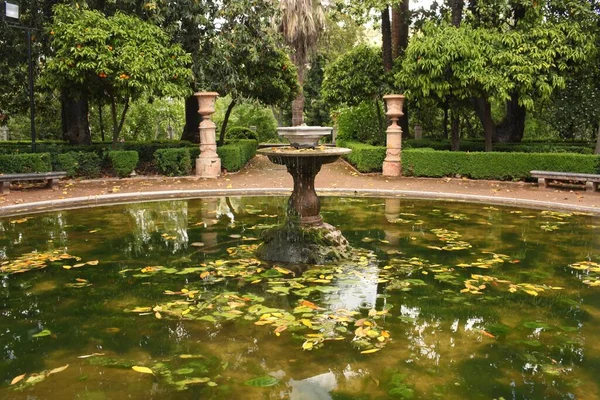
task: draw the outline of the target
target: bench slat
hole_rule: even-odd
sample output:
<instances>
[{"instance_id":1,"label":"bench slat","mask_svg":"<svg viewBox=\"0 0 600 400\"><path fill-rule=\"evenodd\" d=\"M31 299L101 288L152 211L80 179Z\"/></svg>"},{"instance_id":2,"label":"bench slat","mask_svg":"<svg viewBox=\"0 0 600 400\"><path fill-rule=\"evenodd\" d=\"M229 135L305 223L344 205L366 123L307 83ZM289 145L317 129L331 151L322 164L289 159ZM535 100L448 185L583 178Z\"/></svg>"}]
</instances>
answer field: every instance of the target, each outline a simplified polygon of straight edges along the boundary
<instances>
[{"instance_id":1,"label":"bench slat","mask_svg":"<svg viewBox=\"0 0 600 400\"><path fill-rule=\"evenodd\" d=\"M2 184L0 188L1 194L10 193L10 182L17 181L26 181L43 180L47 180L47 186L54 190L58 189L58 180L67 176L67 173L64 171L52 171L54 172L38 173L24 173L8 174L0 175L0 181Z\"/></svg>"},{"instance_id":2,"label":"bench slat","mask_svg":"<svg viewBox=\"0 0 600 400\"><path fill-rule=\"evenodd\" d=\"M577 173L562 172L544 171L530 171L530 175L535 178L563 179L569 179L587 181L600 182L600 175L595 174Z\"/></svg>"}]
</instances>

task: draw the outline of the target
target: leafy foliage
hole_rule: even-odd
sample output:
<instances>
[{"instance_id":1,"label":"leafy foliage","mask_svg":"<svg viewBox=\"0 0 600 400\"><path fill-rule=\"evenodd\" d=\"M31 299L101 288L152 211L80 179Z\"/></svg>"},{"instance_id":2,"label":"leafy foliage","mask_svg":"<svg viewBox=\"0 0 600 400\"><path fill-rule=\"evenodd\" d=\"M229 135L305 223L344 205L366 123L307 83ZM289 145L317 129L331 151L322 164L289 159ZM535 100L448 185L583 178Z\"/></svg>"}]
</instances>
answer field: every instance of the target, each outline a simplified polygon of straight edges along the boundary
<instances>
[{"instance_id":1,"label":"leafy foliage","mask_svg":"<svg viewBox=\"0 0 600 400\"><path fill-rule=\"evenodd\" d=\"M154 152L154 157L157 169L163 174L169 176L176 176L189 175L192 169L192 167L189 149L183 148L169 148L167 149L159 149Z\"/></svg>"},{"instance_id":2,"label":"leafy foliage","mask_svg":"<svg viewBox=\"0 0 600 400\"><path fill-rule=\"evenodd\" d=\"M34 154L12 154L0 155L0 173L26 173L47 172L52 171L49 153L38 153Z\"/></svg>"},{"instance_id":3,"label":"leafy foliage","mask_svg":"<svg viewBox=\"0 0 600 400\"><path fill-rule=\"evenodd\" d=\"M381 60L381 51L366 45L362 45L341 56L326 67L322 87L323 97L329 104L355 106L369 99L378 99L386 92L387 88L385 73Z\"/></svg>"},{"instance_id":4,"label":"leafy foliage","mask_svg":"<svg viewBox=\"0 0 600 400\"><path fill-rule=\"evenodd\" d=\"M134 170L138 163L139 159L138 153L135 151L111 151L106 155L110 161L111 168L112 168L118 177L122 178L130 175Z\"/></svg>"},{"instance_id":5,"label":"leafy foliage","mask_svg":"<svg viewBox=\"0 0 600 400\"><path fill-rule=\"evenodd\" d=\"M55 53L48 63L45 72L45 83L52 87L59 88L67 86L74 87L81 93L102 99L111 105L113 128L113 142L117 142L130 101L139 98L143 95L170 96L180 96L189 92L188 83L191 73L187 67L191 60L189 54L185 53L180 46L171 44L167 35L156 26L142 21L136 17L119 12L107 18L101 12L85 9L78 6L59 5L54 8L54 20L50 28L51 40ZM124 104L119 123L116 108L117 103Z\"/></svg>"},{"instance_id":6,"label":"leafy foliage","mask_svg":"<svg viewBox=\"0 0 600 400\"><path fill-rule=\"evenodd\" d=\"M373 145L381 145L385 144L385 133L380 129L385 123L385 117L381 108L381 103L369 101L365 102L353 107L343 107L338 110L336 119L338 128L338 138L344 140L354 140ZM376 109L379 108L379 113Z\"/></svg>"}]
</instances>

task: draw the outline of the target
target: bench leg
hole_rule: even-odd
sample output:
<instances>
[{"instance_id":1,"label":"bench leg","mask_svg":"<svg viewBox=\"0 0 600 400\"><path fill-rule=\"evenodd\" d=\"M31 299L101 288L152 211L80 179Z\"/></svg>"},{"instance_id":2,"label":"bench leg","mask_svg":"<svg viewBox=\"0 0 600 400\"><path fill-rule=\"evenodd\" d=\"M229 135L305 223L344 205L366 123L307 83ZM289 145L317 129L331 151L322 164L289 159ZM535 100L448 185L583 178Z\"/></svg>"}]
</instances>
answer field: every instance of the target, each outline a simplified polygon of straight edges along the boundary
<instances>
[{"instance_id":1,"label":"bench leg","mask_svg":"<svg viewBox=\"0 0 600 400\"><path fill-rule=\"evenodd\" d=\"M548 183L546 179L544 178L538 178L538 186L541 187L547 188L548 187Z\"/></svg>"},{"instance_id":2,"label":"bench leg","mask_svg":"<svg viewBox=\"0 0 600 400\"><path fill-rule=\"evenodd\" d=\"M594 192L598 190L598 182L586 182L586 191Z\"/></svg>"},{"instance_id":3,"label":"bench leg","mask_svg":"<svg viewBox=\"0 0 600 400\"><path fill-rule=\"evenodd\" d=\"M6 181L4 182L2 182L1 191L2 194L6 194L10 193L10 182Z\"/></svg>"},{"instance_id":4,"label":"bench leg","mask_svg":"<svg viewBox=\"0 0 600 400\"><path fill-rule=\"evenodd\" d=\"M59 184L59 179L48 179L47 187L52 189L53 190L58 190L59 188L58 182Z\"/></svg>"}]
</instances>

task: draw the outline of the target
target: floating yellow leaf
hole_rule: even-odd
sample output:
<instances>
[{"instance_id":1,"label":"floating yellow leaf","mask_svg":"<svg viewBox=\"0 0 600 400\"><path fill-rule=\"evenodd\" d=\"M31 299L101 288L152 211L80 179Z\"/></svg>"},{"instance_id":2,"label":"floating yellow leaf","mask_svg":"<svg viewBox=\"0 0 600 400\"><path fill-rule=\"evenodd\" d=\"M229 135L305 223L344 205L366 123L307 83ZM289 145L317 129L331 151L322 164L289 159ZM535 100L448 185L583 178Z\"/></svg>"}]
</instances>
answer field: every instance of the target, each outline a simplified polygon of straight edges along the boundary
<instances>
[{"instance_id":1,"label":"floating yellow leaf","mask_svg":"<svg viewBox=\"0 0 600 400\"><path fill-rule=\"evenodd\" d=\"M132 369L137 372L146 374L150 374L154 375L154 372L149 368L141 366L133 366Z\"/></svg>"},{"instance_id":2,"label":"floating yellow leaf","mask_svg":"<svg viewBox=\"0 0 600 400\"><path fill-rule=\"evenodd\" d=\"M21 381L26 375L27 374L24 374L17 376L14 378L12 380L10 384L11 385L13 385Z\"/></svg>"},{"instance_id":3,"label":"floating yellow leaf","mask_svg":"<svg viewBox=\"0 0 600 400\"><path fill-rule=\"evenodd\" d=\"M63 268L67 270L71 269L72 267L68 265L63 265Z\"/></svg>"},{"instance_id":4,"label":"floating yellow leaf","mask_svg":"<svg viewBox=\"0 0 600 400\"><path fill-rule=\"evenodd\" d=\"M314 343L311 341L305 341L302 346L303 350L312 350L314 346Z\"/></svg>"},{"instance_id":5,"label":"floating yellow leaf","mask_svg":"<svg viewBox=\"0 0 600 400\"><path fill-rule=\"evenodd\" d=\"M55 368L49 371L48 374L49 375L61 372L65 370L69 367L69 364L63 366Z\"/></svg>"},{"instance_id":6,"label":"floating yellow leaf","mask_svg":"<svg viewBox=\"0 0 600 400\"><path fill-rule=\"evenodd\" d=\"M84 359L98 356L102 356L106 353L91 353L93 354L84 355L76 357L79 359Z\"/></svg>"},{"instance_id":7,"label":"floating yellow leaf","mask_svg":"<svg viewBox=\"0 0 600 400\"><path fill-rule=\"evenodd\" d=\"M86 264L91 265L98 265L99 261L100 260L92 260L94 261L90 261L86 262Z\"/></svg>"},{"instance_id":8,"label":"floating yellow leaf","mask_svg":"<svg viewBox=\"0 0 600 400\"><path fill-rule=\"evenodd\" d=\"M381 350L380 348L372 348L374 349L364 350L366 351L361 351L361 354L369 354L377 352Z\"/></svg>"}]
</instances>

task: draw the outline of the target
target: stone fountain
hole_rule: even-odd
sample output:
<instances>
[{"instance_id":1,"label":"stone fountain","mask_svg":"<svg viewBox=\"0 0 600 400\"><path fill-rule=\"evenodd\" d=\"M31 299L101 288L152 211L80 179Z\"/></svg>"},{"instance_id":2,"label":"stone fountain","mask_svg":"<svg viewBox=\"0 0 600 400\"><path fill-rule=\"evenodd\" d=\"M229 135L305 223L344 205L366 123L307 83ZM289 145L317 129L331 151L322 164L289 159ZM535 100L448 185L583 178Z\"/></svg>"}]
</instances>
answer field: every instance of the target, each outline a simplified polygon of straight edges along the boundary
<instances>
[{"instance_id":1,"label":"stone fountain","mask_svg":"<svg viewBox=\"0 0 600 400\"><path fill-rule=\"evenodd\" d=\"M318 146L318 140L331 133L332 127L299 126L290 128L278 128L278 134L290 141L290 146L261 149L257 153L265 155L275 164L285 165L294 182L293 192L288 201L286 221L284 225L265 232L263 236L264 241L257 251L257 256L263 260L296 263L320 264L345 258L349 249L348 243L339 230L324 222L320 214L320 201L316 193L314 184L315 178L323 165L336 161L340 156L350 153L350 149L345 148Z\"/></svg>"}]
</instances>

